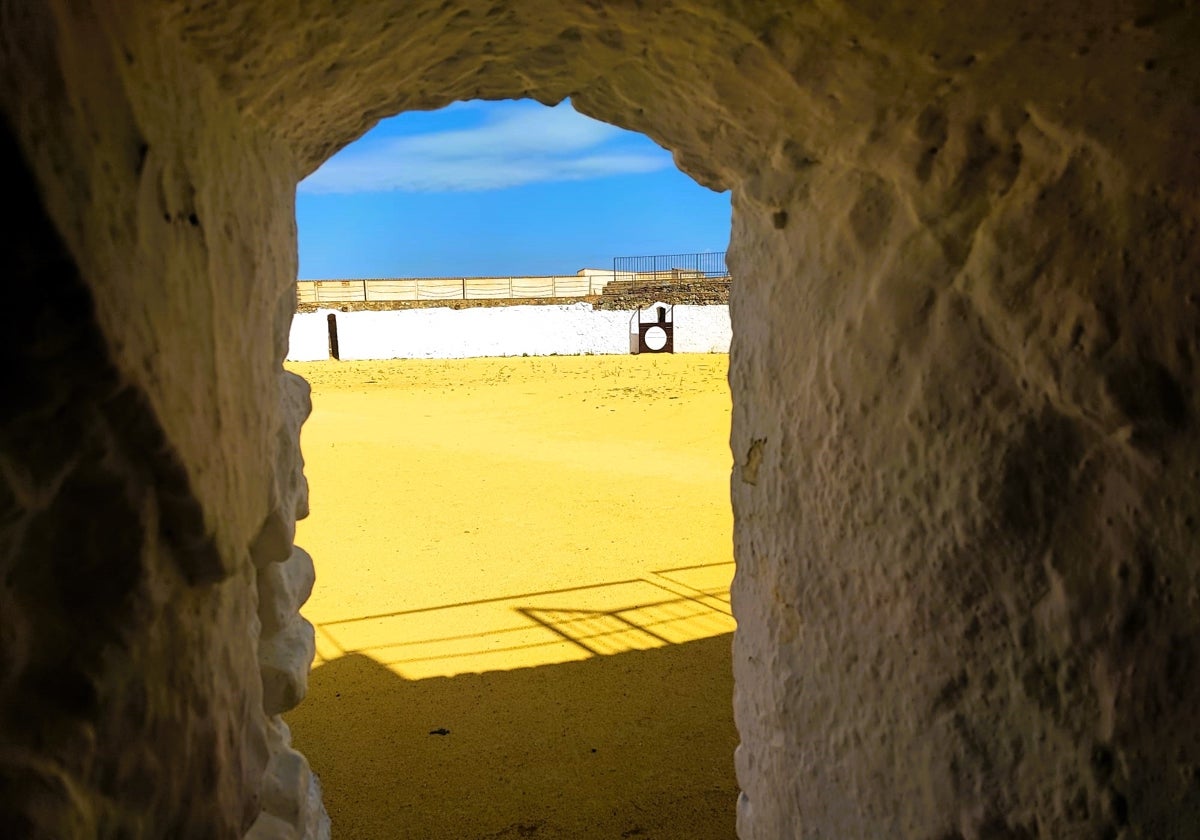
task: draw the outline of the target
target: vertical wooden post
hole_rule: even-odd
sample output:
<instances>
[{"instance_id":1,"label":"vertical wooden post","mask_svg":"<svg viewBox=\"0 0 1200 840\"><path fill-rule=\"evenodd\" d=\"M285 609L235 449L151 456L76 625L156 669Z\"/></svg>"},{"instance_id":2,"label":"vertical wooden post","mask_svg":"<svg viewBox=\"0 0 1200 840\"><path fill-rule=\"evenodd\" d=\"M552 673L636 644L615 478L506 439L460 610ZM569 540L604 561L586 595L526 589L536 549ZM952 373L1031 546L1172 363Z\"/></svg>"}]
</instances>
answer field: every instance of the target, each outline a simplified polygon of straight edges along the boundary
<instances>
[{"instance_id":1,"label":"vertical wooden post","mask_svg":"<svg viewBox=\"0 0 1200 840\"><path fill-rule=\"evenodd\" d=\"M331 358L335 360L340 360L340 351L336 315L332 313L327 316L328 340L328 351Z\"/></svg>"}]
</instances>

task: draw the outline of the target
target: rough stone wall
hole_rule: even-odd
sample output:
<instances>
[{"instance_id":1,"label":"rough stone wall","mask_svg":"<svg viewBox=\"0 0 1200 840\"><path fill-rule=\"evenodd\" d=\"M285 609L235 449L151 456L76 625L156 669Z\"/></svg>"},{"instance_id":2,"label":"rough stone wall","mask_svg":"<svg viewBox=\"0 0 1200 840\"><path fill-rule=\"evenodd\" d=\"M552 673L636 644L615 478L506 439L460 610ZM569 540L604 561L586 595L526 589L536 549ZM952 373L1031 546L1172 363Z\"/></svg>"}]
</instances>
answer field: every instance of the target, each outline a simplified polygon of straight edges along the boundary
<instances>
[{"instance_id":1,"label":"rough stone wall","mask_svg":"<svg viewBox=\"0 0 1200 840\"><path fill-rule=\"evenodd\" d=\"M6 172L6 252L18 282L45 291L5 333L6 393L0 418L0 531L4 546L0 676L0 835L8 837L241 837L266 812L290 819L290 826L258 837L318 836L323 822L303 760L289 751L276 713L298 693L279 684L304 682L303 646L273 659L257 598L275 576L292 580L290 636L304 639L295 608L302 599L303 558L289 560L295 504L276 488L276 461L297 463L295 431L272 395L291 405L278 381L294 297L294 160L286 148L243 120L216 88L216 76L187 57L152 4L3 2L0 65Z\"/></svg>"},{"instance_id":2,"label":"rough stone wall","mask_svg":"<svg viewBox=\"0 0 1200 840\"><path fill-rule=\"evenodd\" d=\"M605 287L605 293L596 299L596 308L602 309L628 310L651 305L656 302L691 305L728 305L731 281L727 278L718 280L705 280L667 284L625 285L614 287L614 282Z\"/></svg>"},{"instance_id":3,"label":"rough stone wall","mask_svg":"<svg viewBox=\"0 0 1200 840\"><path fill-rule=\"evenodd\" d=\"M736 515L735 652L742 836L969 838L1196 837L1200 827L1200 571L1197 564L1197 300L1199 255L1197 158L1178 144L1200 128L1196 102L1172 97L1166 87L1197 91L1193 14L1130 7L1091 14L1064 5L1055 16L1003 12L976 20L921 21L908 50L890 48L892 67L922 63L942 77L927 89L881 103L871 119L845 126L839 143L818 151L785 200L763 201L748 190L737 193L729 264L737 277L758 278L733 290L734 506ZM863 27L859 42L880 49L880 30Z\"/></svg>"},{"instance_id":4,"label":"rough stone wall","mask_svg":"<svg viewBox=\"0 0 1200 840\"><path fill-rule=\"evenodd\" d=\"M293 615L312 574L289 540L299 492L290 430L304 411L298 385L280 379L294 276L293 184L382 115L474 97L571 98L583 112L650 134L702 183L734 189L733 497L737 553L735 666L742 838L1191 838L1200 824L1200 593L1195 545L1200 517L1197 406L1200 16L1193 3L1146 0L956 3L515 0L331 4L230 0L0 0L0 100L15 143L8 205L24 220L10 238L21 277L46 277L39 318L5 334L18 382L0 417L3 543L0 819L29 835L88 836L294 836L323 830L310 779L272 714L300 696L307 630Z\"/></svg>"},{"instance_id":5,"label":"rough stone wall","mask_svg":"<svg viewBox=\"0 0 1200 840\"><path fill-rule=\"evenodd\" d=\"M1121 168L1102 169L1075 137L1048 141L1041 127L1027 123L1012 137L996 138L993 164L1009 172L972 221L970 241L949 249L888 188L862 176L816 176L810 203L790 209L785 230L741 213L734 262L765 260L782 243L794 284L755 287L736 299L732 379L764 400L735 401L733 498L738 513L735 660L743 836L915 837L924 838L1194 837L1200 825L1200 682L1197 677L1197 476L1194 295L1197 245L1167 207L1150 198L1154 187L1129 185ZM766 342L736 331L748 321L771 324ZM863 220L869 219L878 248L861 250ZM1006 160L1019 147L1020 168Z\"/></svg>"},{"instance_id":6,"label":"rough stone wall","mask_svg":"<svg viewBox=\"0 0 1200 840\"><path fill-rule=\"evenodd\" d=\"M94 300L43 208L11 134L0 131L8 224L2 230L9 271L34 295L1 335L6 381L0 412L0 509L3 521L0 602L0 833L7 837L179 836L235 836L258 814L257 793L266 759L259 687L251 633L253 577L245 567L226 572L184 466L143 390L122 374L95 322Z\"/></svg>"},{"instance_id":7,"label":"rough stone wall","mask_svg":"<svg viewBox=\"0 0 1200 840\"><path fill-rule=\"evenodd\" d=\"M250 547L255 568L258 624L257 655L262 692L262 712L269 717L267 729L268 764L260 788L261 812L247 834L247 840L320 840L330 835L330 820L322 805L320 784L303 755L291 748L290 730L280 715L296 707L306 694L308 674L315 655L314 627L298 613L308 599L316 579L312 557L294 543L295 521L308 516L308 488L300 452L300 428L311 411L309 386L303 378L288 372L281 372L278 383L280 422L276 435L276 459L272 497L277 503Z\"/></svg>"}]
</instances>

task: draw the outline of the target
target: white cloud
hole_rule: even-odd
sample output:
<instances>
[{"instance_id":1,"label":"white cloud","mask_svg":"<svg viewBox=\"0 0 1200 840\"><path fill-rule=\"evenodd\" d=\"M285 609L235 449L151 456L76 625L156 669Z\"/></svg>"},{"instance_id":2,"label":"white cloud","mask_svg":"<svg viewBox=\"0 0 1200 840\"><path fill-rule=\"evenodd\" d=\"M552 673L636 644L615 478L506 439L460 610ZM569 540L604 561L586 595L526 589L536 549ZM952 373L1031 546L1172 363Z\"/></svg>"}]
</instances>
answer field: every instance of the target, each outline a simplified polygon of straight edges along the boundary
<instances>
[{"instance_id":1,"label":"white cloud","mask_svg":"<svg viewBox=\"0 0 1200 840\"><path fill-rule=\"evenodd\" d=\"M626 148L624 131L576 113L566 102L552 109L531 104L510 107L477 127L373 140L369 136L337 154L301 183L300 190L311 193L350 193L392 191L425 192L494 190L541 182L572 181L656 171L673 166L670 154L660 149Z\"/></svg>"}]
</instances>

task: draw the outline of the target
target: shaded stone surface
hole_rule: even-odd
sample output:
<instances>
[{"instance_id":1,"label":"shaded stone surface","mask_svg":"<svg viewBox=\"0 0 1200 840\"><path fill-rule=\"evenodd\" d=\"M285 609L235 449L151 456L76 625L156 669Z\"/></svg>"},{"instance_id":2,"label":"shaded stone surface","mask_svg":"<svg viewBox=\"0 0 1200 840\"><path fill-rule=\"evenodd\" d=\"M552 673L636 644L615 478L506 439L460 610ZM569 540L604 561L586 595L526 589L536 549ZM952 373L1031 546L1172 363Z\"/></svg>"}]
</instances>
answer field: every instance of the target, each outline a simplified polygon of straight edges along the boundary
<instances>
[{"instance_id":1,"label":"shaded stone surface","mask_svg":"<svg viewBox=\"0 0 1200 840\"><path fill-rule=\"evenodd\" d=\"M263 792L306 787L263 777L268 751L257 655L259 570L290 557L291 519L304 511L292 430L304 400L279 379L295 280L295 182L383 115L475 97L571 98L581 111L651 135L703 184L734 190L731 380L737 563L735 664L742 838L1193 837L1200 822L1200 605L1197 399L1200 17L1192 4L1147 2L1007 4L671 2L362 2L317 8L288 2L0 2L0 63L9 271L24 305L2 336L10 377L0 409L0 767L0 826L13 836L239 837L258 817ZM313 807L275 804L270 818L299 835L325 830Z\"/></svg>"},{"instance_id":2,"label":"shaded stone surface","mask_svg":"<svg viewBox=\"0 0 1200 840\"><path fill-rule=\"evenodd\" d=\"M152 825L154 835L184 837L236 836L258 815L258 790L267 758L260 688L241 678L254 664L252 578L216 550L178 453L166 438L145 394L118 370L96 325L91 294L49 220L7 129L0 124L0 153L9 223L0 231L12 281L24 289L24 311L0 334L0 347L9 377L0 406L0 645L0 833L7 837L140 836Z\"/></svg>"}]
</instances>

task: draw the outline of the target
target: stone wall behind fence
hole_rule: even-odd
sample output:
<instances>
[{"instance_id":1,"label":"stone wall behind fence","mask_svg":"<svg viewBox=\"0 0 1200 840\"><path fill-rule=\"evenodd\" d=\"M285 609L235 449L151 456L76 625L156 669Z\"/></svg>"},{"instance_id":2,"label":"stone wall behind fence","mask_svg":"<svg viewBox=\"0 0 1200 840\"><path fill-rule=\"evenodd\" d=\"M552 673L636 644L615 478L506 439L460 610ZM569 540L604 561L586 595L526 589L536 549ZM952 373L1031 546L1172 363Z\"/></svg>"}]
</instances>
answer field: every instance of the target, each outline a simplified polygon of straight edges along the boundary
<instances>
[{"instance_id":1,"label":"stone wall behind fence","mask_svg":"<svg viewBox=\"0 0 1200 840\"><path fill-rule=\"evenodd\" d=\"M597 309L584 303L568 305L538 305L454 310L449 308L344 312L329 310L296 314L291 327L288 360L311 361L329 358L328 315L336 317L340 356L342 360L404 358L463 358L491 356L613 354L629 353L629 326L635 312ZM728 352L731 332L728 306L678 305L674 307L676 352L688 353Z\"/></svg>"}]
</instances>

